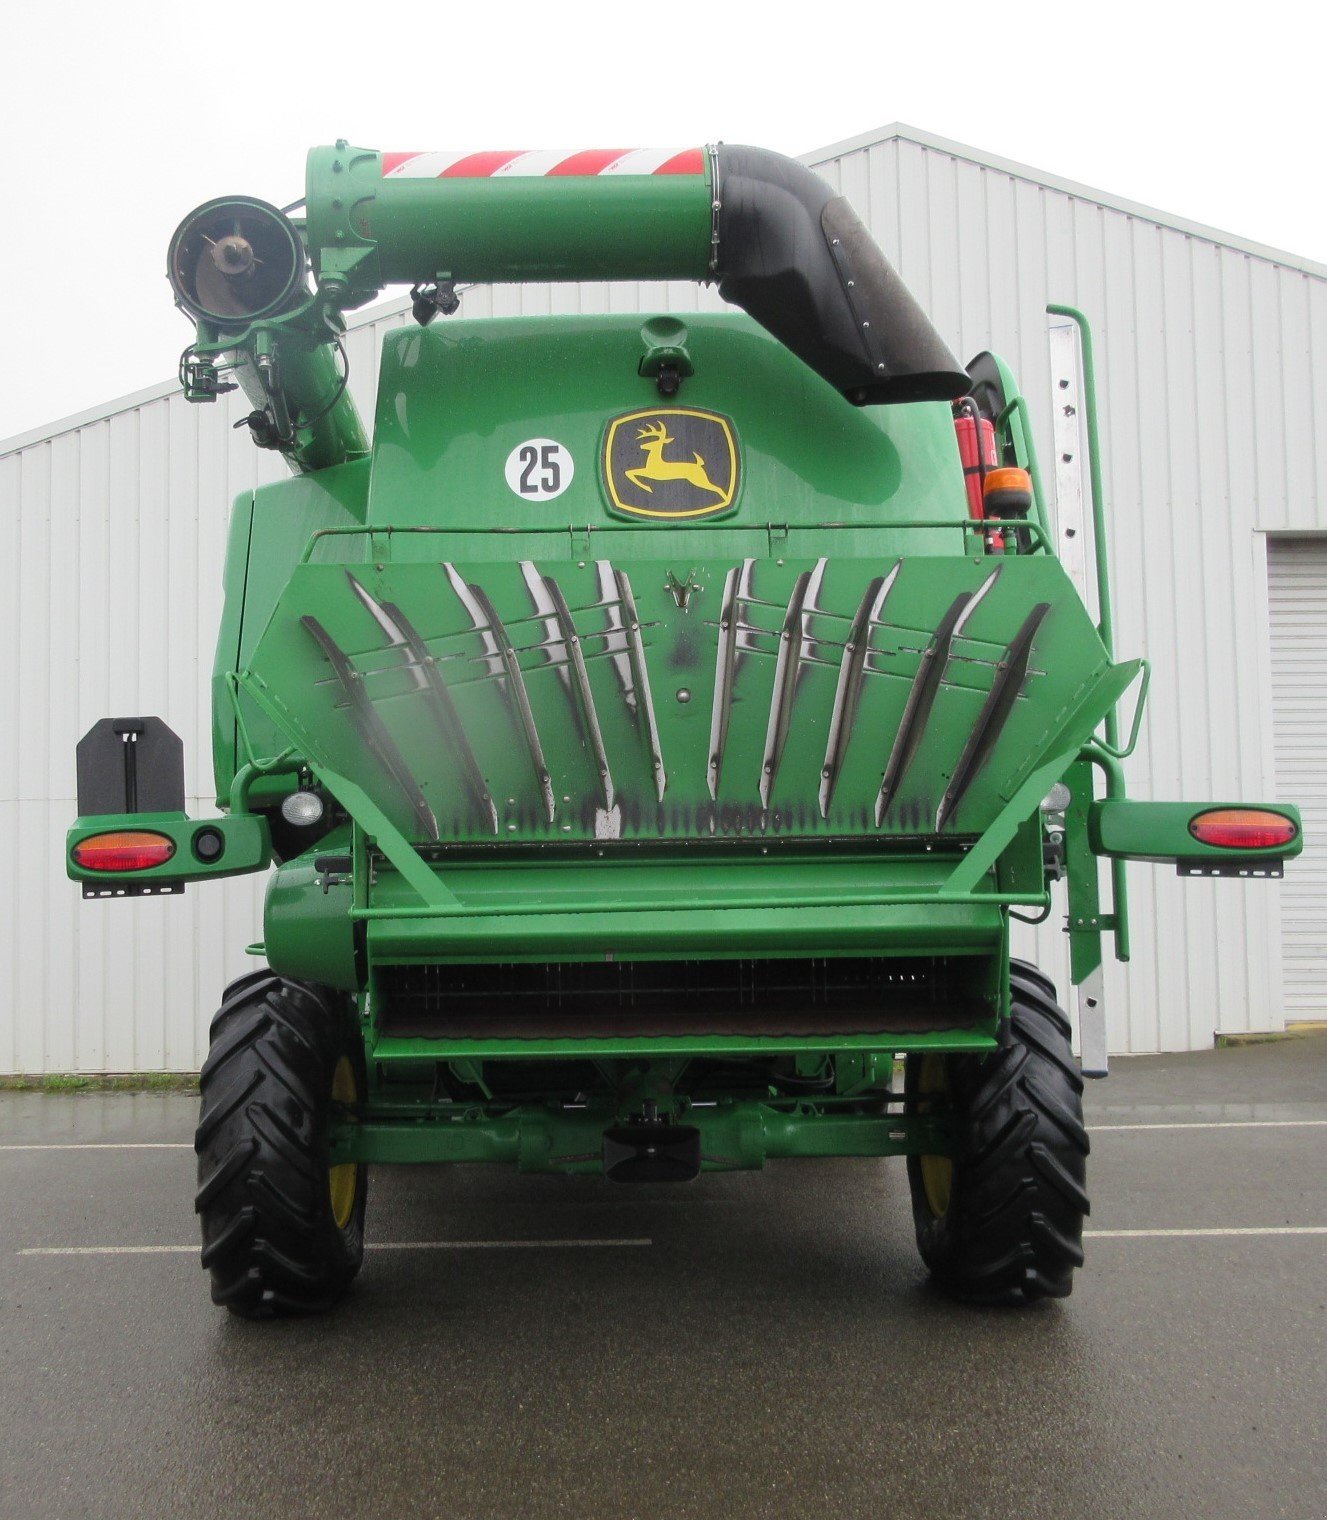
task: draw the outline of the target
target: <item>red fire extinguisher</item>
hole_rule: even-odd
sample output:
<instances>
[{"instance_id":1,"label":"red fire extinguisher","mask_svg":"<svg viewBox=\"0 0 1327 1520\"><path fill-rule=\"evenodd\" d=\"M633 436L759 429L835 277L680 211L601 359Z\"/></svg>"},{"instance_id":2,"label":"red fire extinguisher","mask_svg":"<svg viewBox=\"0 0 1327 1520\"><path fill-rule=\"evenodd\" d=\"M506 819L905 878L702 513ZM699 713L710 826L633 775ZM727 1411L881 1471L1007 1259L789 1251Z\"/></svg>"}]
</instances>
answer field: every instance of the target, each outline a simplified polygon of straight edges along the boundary
<instances>
[{"instance_id":1,"label":"red fire extinguisher","mask_svg":"<svg viewBox=\"0 0 1327 1520\"><path fill-rule=\"evenodd\" d=\"M968 397L955 404L955 426L965 481L970 517L975 521L982 521L985 515L984 491L986 474L999 464L994 424L981 416L975 403ZM987 537L990 549L1004 549L1003 535L993 530Z\"/></svg>"}]
</instances>

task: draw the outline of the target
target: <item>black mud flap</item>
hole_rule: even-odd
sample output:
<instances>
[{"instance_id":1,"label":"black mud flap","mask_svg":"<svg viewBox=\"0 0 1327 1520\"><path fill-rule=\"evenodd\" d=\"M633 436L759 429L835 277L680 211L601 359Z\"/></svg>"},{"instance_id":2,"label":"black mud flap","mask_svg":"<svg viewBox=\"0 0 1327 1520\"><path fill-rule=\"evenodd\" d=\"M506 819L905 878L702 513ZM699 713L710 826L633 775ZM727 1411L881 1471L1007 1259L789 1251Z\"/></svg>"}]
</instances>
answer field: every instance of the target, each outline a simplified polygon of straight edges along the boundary
<instances>
[{"instance_id":1,"label":"black mud flap","mask_svg":"<svg viewBox=\"0 0 1327 1520\"><path fill-rule=\"evenodd\" d=\"M182 740L158 717L128 717L99 719L78 743L76 752L78 813L81 817L141 813L183 813L185 809L185 784Z\"/></svg>"},{"instance_id":2,"label":"black mud flap","mask_svg":"<svg viewBox=\"0 0 1327 1520\"><path fill-rule=\"evenodd\" d=\"M696 1127L655 1122L621 1125L607 1129L603 1136L604 1175L616 1182L680 1182L693 1180L701 1170L700 1130Z\"/></svg>"}]
</instances>

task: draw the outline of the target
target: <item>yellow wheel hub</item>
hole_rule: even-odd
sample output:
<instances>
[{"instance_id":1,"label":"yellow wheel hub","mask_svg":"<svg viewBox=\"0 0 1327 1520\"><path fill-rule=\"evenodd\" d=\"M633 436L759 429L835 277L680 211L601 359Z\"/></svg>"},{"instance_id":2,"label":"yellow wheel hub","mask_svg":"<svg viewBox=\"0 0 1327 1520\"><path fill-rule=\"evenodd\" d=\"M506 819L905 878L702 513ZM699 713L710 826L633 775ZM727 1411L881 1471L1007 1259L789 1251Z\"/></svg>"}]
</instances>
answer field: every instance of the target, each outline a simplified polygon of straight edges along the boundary
<instances>
[{"instance_id":1,"label":"yellow wheel hub","mask_svg":"<svg viewBox=\"0 0 1327 1520\"><path fill-rule=\"evenodd\" d=\"M936 1218L941 1218L949 1211L953 1181L953 1160L949 1157L924 1153L919 1159L923 1188L929 1209ZM917 1092L920 1097L949 1095L947 1066L943 1057L929 1054L922 1058ZM919 1112L930 1112L931 1105L923 1102L919 1106Z\"/></svg>"},{"instance_id":2,"label":"yellow wheel hub","mask_svg":"<svg viewBox=\"0 0 1327 1520\"><path fill-rule=\"evenodd\" d=\"M329 1187L332 1215L338 1229L345 1229L353 1216L358 1189L358 1164L353 1162L330 1166L329 1171ZM343 1055L338 1062L333 1075L332 1098L334 1104L354 1105L358 1097L354 1071L349 1059Z\"/></svg>"}]
</instances>

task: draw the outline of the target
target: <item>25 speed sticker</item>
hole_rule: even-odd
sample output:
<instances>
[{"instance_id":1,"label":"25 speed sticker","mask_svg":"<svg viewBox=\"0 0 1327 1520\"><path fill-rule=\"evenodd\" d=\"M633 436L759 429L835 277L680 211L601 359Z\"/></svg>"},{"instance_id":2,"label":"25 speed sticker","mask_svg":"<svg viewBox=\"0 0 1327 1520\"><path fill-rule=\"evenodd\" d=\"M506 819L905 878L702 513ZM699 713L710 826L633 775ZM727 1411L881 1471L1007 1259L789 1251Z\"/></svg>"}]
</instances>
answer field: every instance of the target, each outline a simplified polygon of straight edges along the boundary
<instances>
[{"instance_id":1,"label":"25 speed sticker","mask_svg":"<svg viewBox=\"0 0 1327 1520\"><path fill-rule=\"evenodd\" d=\"M521 498L534 501L549 501L562 494L572 482L575 468L572 455L565 446L550 438L533 438L519 444L510 452L505 465L505 478L510 489Z\"/></svg>"}]
</instances>

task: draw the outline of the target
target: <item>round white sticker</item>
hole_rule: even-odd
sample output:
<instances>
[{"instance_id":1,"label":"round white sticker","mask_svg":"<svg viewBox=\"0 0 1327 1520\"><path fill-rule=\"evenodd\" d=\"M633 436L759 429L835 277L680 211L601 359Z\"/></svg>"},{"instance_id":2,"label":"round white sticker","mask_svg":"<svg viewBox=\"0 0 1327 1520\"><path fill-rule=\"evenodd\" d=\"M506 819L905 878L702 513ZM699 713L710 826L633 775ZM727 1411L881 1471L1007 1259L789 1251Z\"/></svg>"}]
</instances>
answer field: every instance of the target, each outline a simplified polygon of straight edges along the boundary
<instances>
[{"instance_id":1,"label":"round white sticker","mask_svg":"<svg viewBox=\"0 0 1327 1520\"><path fill-rule=\"evenodd\" d=\"M505 467L505 477L508 485L515 494L525 499L547 501L559 496L571 484L574 474L574 462L570 451L555 440L544 438L533 438L516 446L508 456Z\"/></svg>"}]
</instances>

